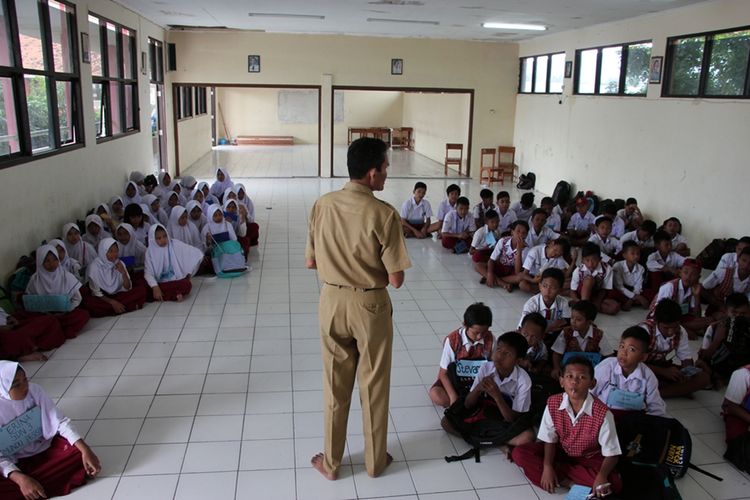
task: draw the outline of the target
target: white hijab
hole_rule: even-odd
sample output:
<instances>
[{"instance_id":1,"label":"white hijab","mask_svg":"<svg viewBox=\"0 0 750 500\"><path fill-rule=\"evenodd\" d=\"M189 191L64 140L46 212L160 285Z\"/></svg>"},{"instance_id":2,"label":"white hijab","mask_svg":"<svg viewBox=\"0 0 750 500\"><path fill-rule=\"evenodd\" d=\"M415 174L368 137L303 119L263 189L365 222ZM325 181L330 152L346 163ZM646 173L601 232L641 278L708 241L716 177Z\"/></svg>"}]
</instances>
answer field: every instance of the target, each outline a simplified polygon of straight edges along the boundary
<instances>
[{"instance_id":1,"label":"white hijab","mask_svg":"<svg viewBox=\"0 0 750 500\"><path fill-rule=\"evenodd\" d=\"M159 197L154 194L148 194L143 196L142 203L146 204L148 211L143 212L148 214L150 218L150 223L153 224L157 222L165 226L168 224L168 217L162 206L163 204L160 197ZM160 206L158 211L154 212L151 206L155 200L160 200Z\"/></svg>"},{"instance_id":2,"label":"white hijab","mask_svg":"<svg viewBox=\"0 0 750 500\"><path fill-rule=\"evenodd\" d=\"M65 257L60 260L60 264L63 268L77 277L80 275L81 265L78 261L70 257L68 254L65 243L59 239L53 239L48 242L48 244L56 248L59 259L60 258L59 251L58 247L62 247L65 251Z\"/></svg>"},{"instance_id":3,"label":"white hijab","mask_svg":"<svg viewBox=\"0 0 750 500\"><path fill-rule=\"evenodd\" d=\"M145 180L145 176L142 172L138 171L132 171L129 176L129 180L132 181L137 184L137 183L141 183Z\"/></svg>"},{"instance_id":4,"label":"white hijab","mask_svg":"<svg viewBox=\"0 0 750 500\"><path fill-rule=\"evenodd\" d=\"M117 241L118 247L120 251L120 257L135 257L135 266L142 266L144 262L146 250L146 246L139 239L132 225L127 223L121 223L118 227L126 230L130 236L129 242L125 245Z\"/></svg>"},{"instance_id":5,"label":"white hijab","mask_svg":"<svg viewBox=\"0 0 750 500\"><path fill-rule=\"evenodd\" d=\"M98 215L94 214L89 214L85 219L85 227L87 232L81 237L95 248L98 244L105 236L104 224L102 220ZM100 232L96 236L88 232L88 226L92 223L96 225L100 228Z\"/></svg>"},{"instance_id":6,"label":"white hijab","mask_svg":"<svg viewBox=\"0 0 750 500\"><path fill-rule=\"evenodd\" d=\"M251 223L255 221L254 216L254 205L248 194L246 189L243 184L237 183L235 187L238 197L237 201L245 206L248 216L248 222ZM239 199L240 191L242 191L245 195L243 199Z\"/></svg>"},{"instance_id":7,"label":"white hijab","mask_svg":"<svg viewBox=\"0 0 750 500\"><path fill-rule=\"evenodd\" d=\"M37 295L66 295L73 298L78 290L81 288L81 284L75 276L66 270L60 265L52 272L48 271L44 268L43 263L48 254L51 253L58 259L58 253L54 246L46 244L39 247L36 251L36 271L31 277L26 289L27 293Z\"/></svg>"},{"instance_id":8,"label":"white hijab","mask_svg":"<svg viewBox=\"0 0 750 500\"><path fill-rule=\"evenodd\" d=\"M186 208L188 215L188 220L198 229L199 233L207 223L207 219L205 214L201 203L196 200L192 200L187 203ZM201 216L197 221L192 218L190 214L194 208L199 208L201 211Z\"/></svg>"},{"instance_id":9,"label":"white hijab","mask_svg":"<svg viewBox=\"0 0 750 500\"><path fill-rule=\"evenodd\" d=\"M105 238L99 243L98 250L98 257L94 261L87 269L87 273L88 279L96 284L101 291L109 295L112 295L121 291L125 291L122 274L116 268L116 264L120 261L112 262L107 258L107 253L112 246L118 243L112 238Z\"/></svg>"},{"instance_id":10,"label":"white hijab","mask_svg":"<svg viewBox=\"0 0 750 500\"><path fill-rule=\"evenodd\" d=\"M118 217L115 212L114 205L119 201L122 205L122 210L124 211L125 204L124 203L122 197L118 196L115 196L110 199L109 203L110 215L113 217Z\"/></svg>"},{"instance_id":11,"label":"white hijab","mask_svg":"<svg viewBox=\"0 0 750 500\"><path fill-rule=\"evenodd\" d=\"M180 217L186 213L186 208L181 206L175 206L170 215L170 220L168 228L168 233L173 240L178 240L197 248L202 249L200 234L196 226L188 221L185 226L180 226L179 221Z\"/></svg>"},{"instance_id":12,"label":"white hijab","mask_svg":"<svg viewBox=\"0 0 750 500\"><path fill-rule=\"evenodd\" d=\"M192 176L185 176L180 179L180 184L183 189L189 192L192 191L196 184L196 179Z\"/></svg>"},{"instance_id":13,"label":"white hijab","mask_svg":"<svg viewBox=\"0 0 750 500\"><path fill-rule=\"evenodd\" d=\"M223 206L223 212L229 212L228 208L230 204L234 204L237 209L237 215L238 217L236 221L229 220L229 222L233 228L236 234L240 232L241 224L245 224L240 221L239 214L239 204L237 200L233 199L226 199ZM226 222L226 216L225 219Z\"/></svg>"},{"instance_id":14,"label":"white hijab","mask_svg":"<svg viewBox=\"0 0 750 500\"><path fill-rule=\"evenodd\" d=\"M203 259L203 253L196 248L182 242L168 237L168 244L162 248L156 241L156 229L167 230L160 224L155 224L149 229L148 246L145 262L145 273L147 277L153 277L154 281L159 282L180 280L189 275L195 275Z\"/></svg>"},{"instance_id":15,"label":"white hijab","mask_svg":"<svg viewBox=\"0 0 750 500\"><path fill-rule=\"evenodd\" d=\"M171 214L172 208L169 204L169 199L176 195L177 199L177 205L174 207L184 205L180 194L175 191L170 191L163 194L160 199L160 210L164 209L167 215Z\"/></svg>"},{"instance_id":16,"label":"white hijab","mask_svg":"<svg viewBox=\"0 0 750 500\"><path fill-rule=\"evenodd\" d=\"M126 185L122 199L124 206L131 204L140 204L141 200L140 191L136 182L131 179ZM135 189L135 194L132 198L127 195L127 189L131 184Z\"/></svg>"},{"instance_id":17,"label":"white hijab","mask_svg":"<svg viewBox=\"0 0 750 500\"><path fill-rule=\"evenodd\" d=\"M210 193L218 198L223 195L226 189L233 187L233 183L226 167L220 167L216 169L216 175L220 172L224 174L224 181L218 181L218 179L211 185L210 189Z\"/></svg>"},{"instance_id":18,"label":"white hijab","mask_svg":"<svg viewBox=\"0 0 750 500\"><path fill-rule=\"evenodd\" d=\"M216 235L224 232L228 232L231 240L238 240L232 224L228 223L224 217L221 223L214 222L213 217L214 213L218 211L223 215L222 207L218 205L212 205L209 209L207 216L207 222L206 224L201 232L201 241L205 241L208 234Z\"/></svg>"},{"instance_id":19,"label":"white hijab","mask_svg":"<svg viewBox=\"0 0 750 500\"><path fill-rule=\"evenodd\" d=\"M63 226L62 237L68 256L77 261L83 266L88 266L96 257L96 251L90 244L81 238L78 243L74 245L69 243L67 237L70 230L73 229L80 234L80 231L76 223L68 223Z\"/></svg>"}]
</instances>

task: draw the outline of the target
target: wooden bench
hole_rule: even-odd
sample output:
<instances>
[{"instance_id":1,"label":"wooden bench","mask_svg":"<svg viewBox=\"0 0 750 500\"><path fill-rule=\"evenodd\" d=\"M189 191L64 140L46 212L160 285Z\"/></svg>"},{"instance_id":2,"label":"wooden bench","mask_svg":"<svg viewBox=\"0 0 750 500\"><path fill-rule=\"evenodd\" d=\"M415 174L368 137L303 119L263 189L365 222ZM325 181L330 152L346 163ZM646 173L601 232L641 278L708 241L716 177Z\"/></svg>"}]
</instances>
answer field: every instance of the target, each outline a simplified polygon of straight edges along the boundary
<instances>
[{"instance_id":1,"label":"wooden bench","mask_svg":"<svg viewBox=\"0 0 750 500\"><path fill-rule=\"evenodd\" d=\"M283 146L294 145L294 136L271 136L249 135L241 135L236 138L237 145L258 145Z\"/></svg>"}]
</instances>

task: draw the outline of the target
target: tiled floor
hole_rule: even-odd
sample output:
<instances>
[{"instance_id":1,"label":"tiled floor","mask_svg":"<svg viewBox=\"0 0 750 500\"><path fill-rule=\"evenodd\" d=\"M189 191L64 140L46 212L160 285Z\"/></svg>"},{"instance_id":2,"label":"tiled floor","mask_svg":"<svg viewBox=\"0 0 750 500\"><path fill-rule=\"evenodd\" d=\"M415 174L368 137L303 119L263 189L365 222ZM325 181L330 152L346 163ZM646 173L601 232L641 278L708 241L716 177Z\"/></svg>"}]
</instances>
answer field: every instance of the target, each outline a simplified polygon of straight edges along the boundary
<instances>
[{"instance_id":1,"label":"tiled floor","mask_svg":"<svg viewBox=\"0 0 750 500\"><path fill-rule=\"evenodd\" d=\"M120 317L92 320L85 332L53 353L47 363L28 363L26 367L72 419L101 458L104 467L101 477L71 494L70 499L166 500L171 499L303 499L326 500L350 498L449 499L539 499L551 497L528 484L523 474L498 451L485 452L481 462L445 463L443 456L465 451L468 446L439 429L441 410L431 405L426 391L435 379L442 337L458 326L465 306L480 299L492 307L495 318L493 330L497 334L515 327L526 295L518 292L509 293L480 286L467 257L448 254L434 241L408 241L414 263L401 290L393 290L395 332L392 378L389 450L396 460L381 479L370 479L363 468L363 440L358 399L355 393L344 465L338 481L329 483L310 467L309 458L322 447L322 399L317 317L319 283L315 274L303 268L306 212L320 194L342 186L343 180L299 179L249 179L246 185L255 202L262 235L260 247L251 254L252 273L234 280L196 279L194 290L184 303L149 304L144 310ZM694 400L669 401L668 409L694 433L693 462L725 478L721 483L692 472L678 483L684 499L737 498L749 496L748 478L723 461L723 436L719 410L722 394L701 391ZM640 313L599 318L610 346L624 328L641 319ZM382 198L399 205L412 189L413 180L390 179ZM430 198L436 206L448 181L428 181ZM464 193L476 200L480 186L463 180Z\"/></svg>"}]
</instances>

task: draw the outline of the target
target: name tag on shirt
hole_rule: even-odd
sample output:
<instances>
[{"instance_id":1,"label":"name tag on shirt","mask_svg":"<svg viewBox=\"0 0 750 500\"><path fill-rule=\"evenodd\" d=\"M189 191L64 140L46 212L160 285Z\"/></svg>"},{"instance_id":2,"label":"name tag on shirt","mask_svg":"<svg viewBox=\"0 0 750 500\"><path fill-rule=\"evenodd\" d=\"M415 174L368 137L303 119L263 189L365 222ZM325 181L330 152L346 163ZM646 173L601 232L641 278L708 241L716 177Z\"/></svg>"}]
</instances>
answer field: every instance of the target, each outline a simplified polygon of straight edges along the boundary
<instances>
[{"instance_id":1,"label":"name tag on shirt","mask_svg":"<svg viewBox=\"0 0 750 500\"><path fill-rule=\"evenodd\" d=\"M689 313L690 309L690 304L688 303L684 303L680 305L681 309L682 315L685 315Z\"/></svg>"},{"instance_id":2,"label":"name tag on shirt","mask_svg":"<svg viewBox=\"0 0 750 500\"><path fill-rule=\"evenodd\" d=\"M485 240L486 242L489 247L493 247L496 245L497 241L493 232L487 232Z\"/></svg>"},{"instance_id":3,"label":"name tag on shirt","mask_svg":"<svg viewBox=\"0 0 750 500\"><path fill-rule=\"evenodd\" d=\"M622 390L614 387L609 394L606 403L608 407L625 410L634 410L636 411L643 410L645 406L645 398L643 394Z\"/></svg>"},{"instance_id":4,"label":"name tag on shirt","mask_svg":"<svg viewBox=\"0 0 750 500\"><path fill-rule=\"evenodd\" d=\"M580 356L589 359L594 366L595 366L601 361L602 357L600 353L592 352L566 352L563 357L562 362L563 367L572 357Z\"/></svg>"},{"instance_id":5,"label":"name tag on shirt","mask_svg":"<svg viewBox=\"0 0 750 500\"><path fill-rule=\"evenodd\" d=\"M460 377L475 378L478 373L479 369L488 361L485 360L457 360L456 363L456 374Z\"/></svg>"},{"instance_id":6,"label":"name tag on shirt","mask_svg":"<svg viewBox=\"0 0 750 500\"><path fill-rule=\"evenodd\" d=\"M43 437L41 416L41 410L38 406L34 406L0 428L0 454L6 457L10 457L27 446L39 440Z\"/></svg>"}]
</instances>

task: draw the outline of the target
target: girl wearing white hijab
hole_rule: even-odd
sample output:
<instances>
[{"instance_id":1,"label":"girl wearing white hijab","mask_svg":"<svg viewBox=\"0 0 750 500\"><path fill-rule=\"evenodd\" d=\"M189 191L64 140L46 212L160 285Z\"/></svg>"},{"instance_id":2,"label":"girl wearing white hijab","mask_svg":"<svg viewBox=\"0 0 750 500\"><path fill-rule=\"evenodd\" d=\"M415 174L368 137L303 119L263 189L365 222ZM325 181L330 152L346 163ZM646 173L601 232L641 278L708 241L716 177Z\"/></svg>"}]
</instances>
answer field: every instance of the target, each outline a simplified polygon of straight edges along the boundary
<instances>
[{"instance_id":1,"label":"girl wearing white hijab","mask_svg":"<svg viewBox=\"0 0 750 500\"><path fill-rule=\"evenodd\" d=\"M79 262L68 255L64 242L59 239L53 239L48 243L56 248L61 267L75 276L79 281L83 282L83 277L85 273L82 273L82 268Z\"/></svg>"},{"instance_id":2,"label":"girl wearing white hijab","mask_svg":"<svg viewBox=\"0 0 750 500\"><path fill-rule=\"evenodd\" d=\"M98 457L85 442L71 422L59 409L39 385L29 382L23 369L17 362L0 361L0 426L4 426L15 420L35 422L36 425L17 426L19 439L11 454L0 454L0 498L6 500L47 498L55 496L67 495L72 489L85 484L87 475L93 477L102 470Z\"/></svg>"},{"instance_id":3,"label":"girl wearing white hijab","mask_svg":"<svg viewBox=\"0 0 750 500\"><path fill-rule=\"evenodd\" d=\"M138 238L135 230L131 224L125 223L121 223L115 234L119 249L121 258L134 257L134 268L138 268L142 269L145 261L146 247Z\"/></svg>"},{"instance_id":4,"label":"girl wearing white hijab","mask_svg":"<svg viewBox=\"0 0 750 500\"><path fill-rule=\"evenodd\" d=\"M167 215L168 218L171 213L172 209L183 204L180 195L175 191L170 191L161 198L160 205L164 207L164 211Z\"/></svg>"},{"instance_id":5,"label":"girl wearing white hijab","mask_svg":"<svg viewBox=\"0 0 750 500\"><path fill-rule=\"evenodd\" d=\"M229 239L236 241L238 238L231 223L229 223L225 220L222 207L218 205L212 205L209 210L206 224L201 232L201 240L206 243L206 248L210 248L214 245L214 240L213 236L224 233L228 233Z\"/></svg>"},{"instance_id":6,"label":"girl wearing white hijab","mask_svg":"<svg viewBox=\"0 0 750 500\"><path fill-rule=\"evenodd\" d=\"M145 263L145 279L153 295L153 299L159 301L170 300L181 302L185 295L189 294L192 287L190 277L196 273L203 259L203 253L199 250L178 240L170 239L165 227L160 224L154 224L149 231L149 240Z\"/></svg>"},{"instance_id":7,"label":"girl wearing white hijab","mask_svg":"<svg viewBox=\"0 0 750 500\"><path fill-rule=\"evenodd\" d=\"M124 264L119 258L119 248L117 242L111 238L105 238L99 244L97 258L87 270L90 293L83 299L83 307L89 312L92 317L102 317L120 314L142 308L146 300L146 289L142 286L134 286Z\"/></svg>"},{"instance_id":8,"label":"girl wearing white hijab","mask_svg":"<svg viewBox=\"0 0 750 500\"><path fill-rule=\"evenodd\" d=\"M247 213L247 238L249 241L250 246L254 246L258 244L259 238L259 226L255 221L255 217L254 204L247 194L245 186L242 184L236 184L235 187L237 194L237 200L240 204L244 205Z\"/></svg>"},{"instance_id":9,"label":"girl wearing white hijab","mask_svg":"<svg viewBox=\"0 0 750 500\"><path fill-rule=\"evenodd\" d=\"M170 220L168 228L168 233L172 239L181 241L203 251L204 248L200 237L200 233L195 225L188 221L189 216L185 207L177 206L172 209L170 216Z\"/></svg>"},{"instance_id":10,"label":"girl wearing white hijab","mask_svg":"<svg viewBox=\"0 0 750 500\"><path fill-rule=\"evenodd\" d=\"M231 180L228 170L224 167L219 167L216 171L216 181L212 184L210 189L210 193L217 197L222 203L224 200L221 198L226 190L234 186L233 182Z\"/></svg>"},{"instance_id":11,"label":"girl wearing white hijab","mask_svg":"<svg viewBox=\"0 0 750 500\"><path fill-rule=\"evenodd\" d=\"M205 182L200 182L196 187L196 191L200 191L203 195L203 207L204 213L207 213L208 207L213 204L220 204L219 198L211 193L208 184Z\"/></svg>"},{"instance_id":12,"label":"girl wearing white hijab","mask_svg":"<svg viewBox=\"0 0 750 500\"><path fill-rule=\"evenodd\" d=\"M113 219L111 211L108 203L102 202L95 207L94 214L99 216L102 221L104 230L107 234L103 234L102 237L105 237L109 234L110 236L116 228L117 222Z\"/></svg>"},{"instance_id":13,"label":"girl wearing white hijab","mask_svg":"<svg viewBox=\"0 0 750 500\"><path fill-rule=\"evenodd\" d=\"M225 201L223 209L224 213L229 215L224 217L226 221L230 222L245 255L247 255L250 247L250 243L247 237L247 220L245 207L240 204L234 199L229 199Z\"/></svg>"},{"instance_id":14,"label":"girl wearing white hijab","mask_svg":"<svg viewBox=\"0 0 750 500\"><path fill-rule=\"evenodd\" d=\"M60 314L55 316L59 322L66 338L75 338L89 320L88 312L78 307L82 301L81 289L82 285L72 274L61 268L56 248L51 245L42 245L36 251L36 271L31 277L27 285L26 293L34 295L67 295L73 308L70 312ZM24 317L36 316L42 313L31 313L25 312Z\"/></svg>"},{"instance_id":15,"label":"girl wearing white hijab","mask_svg":"<svg viewBox=\"0 0 750 500\"><path fill-rule=\"evenodd\" d=\"M104 223L101 217L95 214L90 214L85 219L85 228L86 232L83 236L83 240L90 244L92 247L96 248L99 242L106 236L104 233Z\"/></svg>"},{"instance_id":16,"label":"girl wearing white hijab","mask_svg":"<svg viewBox=\"0 0 750 500\"><path fill-rule=\"evenodd\" d=\"M68 223L63 226L62 236L68 256L77 261L85 268L96 258L96 251L92 245L82 239L78 226L74 223Z\"/></svg>"},{"instance_id":17,"label":"girl wearing white hijab","mask_svg":"<svg viewBox=\"0 0 750 500\"><path fill-rule=\"evenodd\" d=\"M145 242L147 241L148 229L150 225L148 221L148 207L144 204L131 204L126 206L123 221L131 226L135 232L136 238L139 241L145 246Z\"/></svg>"},{"instance_id":18,"label":"girl wearing white hijab","mask_svg":"<svg viewBox=\"0 0 750 500\"><path fill-rule=\"evenodd\" d=\"M168 224L168 215L165 210L161 206L161 199L154 194L143 195L142 202L147 205L149 209L148 214L151 219L151 224L157 223L157 222L165 226Z\"/></svg>"},{"instance_id":19,"label":"girl wearing white hijab","mask_svg":"<svg viewBox=\"0 0 750 500\"><path fill-rule=\"evenodd\" d=\"M123 204L126 206L130 204L141 204L141 197L139 187L136 182L131 180L126 184L125 188L125 192L123 198Z\"/></svg>"},{"instance_id":20,"label":"girl wearing white hijab","mask_svg":"<svg viewBox=\"0 0 750 500\"><path fill-rule=\"evenodd\" d=\"M124 214L124 210L125 204L120 196L115 196L110 199L109 203L110 213L111 217L118 223L121 221Z\"/></svg>"},{"instance_id":21,"label":"girl wearing white hijab","mask_svg":"<svg viewBox=\"0 0 750 500\"><path fill-rule=\"evenodd\" d=\"M200 233L207 222L207 219L201 204L198 200L192 200L187 203L186 210L189 216L189 221L194 225L195 225L199 232Z\"/></svg>"},{"instance_id":22,"label":"girl wearing white hijab","mask_svg":"<svg viewBox=\"0 0 750 500\"><path fill-rule=\"evenodd\" d=\"M160 171L157 177L158 181L157 185L151 193L159 197L168 192L171 191L172 180L170 174L164 171Z\"/></svg>"}]
</instances>

